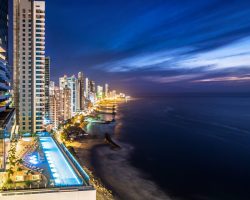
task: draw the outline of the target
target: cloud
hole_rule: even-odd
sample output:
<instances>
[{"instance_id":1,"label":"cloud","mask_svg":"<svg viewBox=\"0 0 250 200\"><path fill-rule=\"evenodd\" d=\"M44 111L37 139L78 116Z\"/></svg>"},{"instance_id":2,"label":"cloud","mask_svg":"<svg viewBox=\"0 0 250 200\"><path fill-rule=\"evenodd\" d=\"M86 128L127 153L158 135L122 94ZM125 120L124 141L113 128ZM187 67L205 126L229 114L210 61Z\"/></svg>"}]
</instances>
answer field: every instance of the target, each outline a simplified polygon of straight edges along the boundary
<instances>
[{"instance_id":1,"label":"cloud","mask_svg":"<svg viewBox=\"0 0 250 200\"><path fill-rule=\"evenodd\" d=\"M242 77L249 68L250 58L250 3L246 1L193 1L181 2L177 1L143 0L125 2L121 0L109 0L104 3L98 0L94 0L90 3L86 1L79 1L75 4L70 5L70 9L66 9L68 4L66 0L60 1L60 6L65 9L55 9L59 1L48 2L48 7L51 11L48 20L48 38L49 52L54 61L54 66L60 66L60 68L52 68L53 73L57 76L62 72L66 73L69 68L75 66L75 71L82 70L93 75L93 79L98 78L101 82L108 78L116 81L118 76L125 83L129 80L135 82L139 80L156 84L184 83L201 84L198 80L216 80L220 77ZM52 16L52 10L56 10L56 17ZM58 18L62 19L63 23L58 23ZM228 82L237 82L229 78ZM242 78L242 82L249 80ZM221 81L213 81L219 84Z\"/></svg>"},{"instance_id":2,"label":"cloud","mask_svg":"<svg viewBox=\"0 0 250 200\"><path fill-rule=\"evenodd\" d=\"M145 80L146 80L159 83L174 83L184 81L186 81L197 78L197 77L201 77L203 75L201 74L187 74L189 75L185 75L169 76L164 76L166 77L158 76L149 76L142 78Z\"/></svg>"},{"instance_id":3,"label":"cloud","mask_svg":"<svg viewBox=\"0 0 250 200\"><path fill-rule=\"evenodd\" d=\"M209 70L221 69L221 70L234 67L235 68L243 66L250 67L250 53L249 49L250 41L250 37L247 37L236 42L217 49L206 52L199 53L191 56L185 60L181 60L180 63L183 67L190 68L198 67L203 66L212 66L214 67Z\"/></svg>"},{"instance_id":4,"label":"cloud","mask_svg":"<svg viewBox=\"0 0 250 200\"><path fill-rule=\"evenodd\" d=\"M250 81L250 75L245 75L247 76L240 76L242 77L236 76L220 77L210 78L206 79L202 79L193 81L194 82L218 82L233 81Z\"/></svg>"}]
</instances>

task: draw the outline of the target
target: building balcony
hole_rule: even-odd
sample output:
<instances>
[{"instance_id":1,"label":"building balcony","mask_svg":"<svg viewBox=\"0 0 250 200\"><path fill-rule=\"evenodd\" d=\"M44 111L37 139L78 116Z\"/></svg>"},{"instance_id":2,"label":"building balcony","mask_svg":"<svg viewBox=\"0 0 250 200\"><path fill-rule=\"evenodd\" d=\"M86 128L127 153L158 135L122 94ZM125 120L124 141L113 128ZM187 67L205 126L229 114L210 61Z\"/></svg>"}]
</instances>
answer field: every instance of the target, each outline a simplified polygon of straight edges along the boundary
<instances>
[{"instance_id":1,"label":"building balcony","mask_svg":"<svg viewBox=\"0 0 250 200\"><path fill-rule=\"evenodd\" d=\"M43 14L45 14L45 11L43 10L36 10L36 13Z\"/></svg>"},{"instance_id":2,"label":"building balcony","mask_svg":"<svg viewBox=\"0 0 250 200\"><path fill-rule=\"evenodd\" d=\"M4 72L0 70L0 79L7 82L10 82L10 78L7 76L6 72Z\"/></svg>"},{"instance_id":3,"label":"building balcony","mask_svg":"<svg viewBox=\"0 0 250 200\"><path fill-rule=\"evenodd\" d=\"M42 39L45 40L45 34L36 34L36 38L38 39Z\"/></svg>"},{"instance_id":4,"label":"building balcony","mask_svg":"<svg viewBox=\"0 0 250 200\"><path fill-rule=\"evenodd\" d=\"M8 93L3 93L5 92L1 93L0 94L0 101L3 101L8 99L8 97L9 99L11 95Z\"/></svg>"},{"instance_id":5,"label":"building balcony","mask_svg":"<svg viewBox=\"0 0 250 200\"><path fill-rule=\"evenodd\" d=\"M0 91L2 89L6 90L10 90L12 88L9 86L5 84L7 83L0 83Z\"/></svg>"},{"instance_id":6,"label":"building balcony","mask_svg":"<svg viewBox=\"0 0 250 200\"><path fill-rule=\"evenodd\" d=\"M5 61L2 61L0 58L0 69L4 70L5 72L7 70Z\"/></svg>"},{"instance_id":7,"label":"building balcony","mask_svg":"<svg viewBox=\"0 0 250 200\"><path fill-rule=\"evenodd\" d=\"M0 106L0 113L6 110L6 107L4 106Z\"/></svg>"}]
</instances>

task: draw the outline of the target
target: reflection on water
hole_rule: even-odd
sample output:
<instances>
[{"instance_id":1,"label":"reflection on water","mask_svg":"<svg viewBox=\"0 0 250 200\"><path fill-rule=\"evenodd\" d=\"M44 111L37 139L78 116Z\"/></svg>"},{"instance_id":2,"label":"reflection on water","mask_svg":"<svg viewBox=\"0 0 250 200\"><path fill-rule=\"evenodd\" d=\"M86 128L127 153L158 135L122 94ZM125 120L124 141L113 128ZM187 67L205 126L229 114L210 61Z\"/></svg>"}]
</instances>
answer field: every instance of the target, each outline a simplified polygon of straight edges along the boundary
<instances>
[{"instance_id":1,"label":"reflection on water","mask_svg":"<svg viewBox=\"0 0 250 200\"><path fill-rule=\"evenodd\" d=\"M113 152L111 149L107 148L97 154L98 162L97 167L101 165L106 181L114 187L120 187L122 181L128 184L127 177L133 174L134 187L141 184L140 179L146 177L155 185L157 184L167 194L174 198L195 200L204 199L224 199L229 200L242 199L250 199L250 194L249 190L250 186L250 122L250 98L237 96L230 97L202 96L171 96L167 97L159 97L138 99L125 104L119 105L119 111L116 116L116 123L111 125L97 125L89 127L89 131L93 133L114 133L115 138L122 144L122 151ZM124 189L127 193L134 192L133 188L127 187L123 185ZM142 193L148 189L143 187L137 187L138 193ZM128 143L134 150L126 149ZM139 173L132 173L135 168ZM123 190L119 192L123 195ZM108 172L109 177L105 176ZM151 192L158 191L153 189ZM124 172L123 165L125 166Z\"/></svg>"},{"instance_id":2,"label":"reflection on water","mask_svg":"<svg viewBox=\"0 0 250 200\"><path fill-rule=\"evenodd\" d=\"M91 123L88 123L85 129L86 133L90 134L91 135L100 136L100 137L104 136L105 133L109 133L113 135L116 124L117 123L104 124L93 122L89 122ZM98 117L101 120L107 121L111 121L113 119L113 115L111 114L98 114L97 118Z\"/></svg>"}]
</instances>

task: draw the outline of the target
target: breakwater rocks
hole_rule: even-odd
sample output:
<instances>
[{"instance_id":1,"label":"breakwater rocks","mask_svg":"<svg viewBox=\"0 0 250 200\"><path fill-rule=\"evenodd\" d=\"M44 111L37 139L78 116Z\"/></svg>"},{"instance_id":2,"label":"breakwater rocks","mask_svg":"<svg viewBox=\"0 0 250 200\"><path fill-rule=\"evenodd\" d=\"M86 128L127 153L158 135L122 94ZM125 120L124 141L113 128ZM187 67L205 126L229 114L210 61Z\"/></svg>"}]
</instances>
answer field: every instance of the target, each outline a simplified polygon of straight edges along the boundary
<instances>
[{"instance_id":1,"label":"breakwater rocks","mask_svg":"<svg viewBox=\"0 0 250 200\"><path fill-rule=\"evenodd\" d=\"M112 140L112 139L110 135L111 134L105 133L105 141L109 144L110 144L112 149L121 149L121 146L120 146Z\"/></svg>"}]
</instances>

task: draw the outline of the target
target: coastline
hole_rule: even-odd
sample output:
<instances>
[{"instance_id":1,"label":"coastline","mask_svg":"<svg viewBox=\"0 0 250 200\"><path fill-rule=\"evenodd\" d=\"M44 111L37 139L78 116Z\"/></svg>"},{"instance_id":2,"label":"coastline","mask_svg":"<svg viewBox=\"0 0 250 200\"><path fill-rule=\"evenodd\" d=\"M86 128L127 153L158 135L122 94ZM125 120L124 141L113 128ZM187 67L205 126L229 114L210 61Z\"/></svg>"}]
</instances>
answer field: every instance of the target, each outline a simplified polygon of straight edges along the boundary
<instances>
[{"instance_id":1,"label":"coastline","mask_svg":"<svg viewBox=\"0 0 250 200\"><path fill-rule=\"evenodd\" d=\"M91 182L97 190L97 200L110 200L114 199L118 200L135 199L148 199L163 200L161 199L169 200L170 198L152 181L147 176L137 169L130 165L129 161L129 157L134 148L131 145L119 142L117 143L123 147L118 150L114 150L109 144L105 143L104 137L103 139L97 138L99 139L87 139L71 143L70 145L74 148L76 155L83 168L87 171L91 178Z\"/></svg>"},{"instance_id":2,"label":"coastline","mask_svg":"<svg viewBox=\"0 0 250 200\"><path fill-rule=\"evenodd\" d=\"M117 140L118 138L113 137L115 133L115 127L111 128L110 125L104 124L100 126L100 124L92 123L92 130L86 130L90 135L83 139L69 143L68 145L73 147L77 158L85 170L90 174L91 182L97 190L97 200L125 200L129 199L142 200L148 199L163 200L161 199L169 200L170 198L150 177L139 169L135 168L130 162L130 158L134 150L132 145ZM116 119L115 126L119 126L119 117ZM106 117L112 115L108 114Z\"/></svg>"},{"instance_id":3,"label":"coastline","mask_svg":"<svg viewBox=\"0 0 250 200\"><path fill-rule=\"evenodd\" d=\"M120 117L116 118L116 122L110 127L110 123L106 124L98 123L90 123L85 130L89 135L81 139L75 140L67 144L68 148L73 147L71 149L82 166L89 175L91 184L96 188L97 196L97 200L125 200L129 199L142 200L148 199L163 200L161 199L169 200L170 198L147 174L133 166L130 161L131 156L134 150L133 146L129 144L121 142L118 138L114 137L116 131L115 127L120 125ZM115 117L108 113L104 117L101 113L103 119L109 121ZM107 106L106 102L105 106Z\"/></svg>"},{"instance_id":4,"label":"coastline","mask_svg":"<svg viewBox=\"0 0 250 200\"><path fill-rule=\"evenodd\" d=\"M86 139L69 143L68 145L74 148L75 154L79 162L83 168L88 174L90 176L90 180L91 184L95 187L96 190L97 200L112 200L114 199L113 192L112 188L110 188L106 187L99 177L96 175L96 171L92 164L92 151L96 148L101 145L105 145L104 143L104 139L96 138L94 139Z\"/></svg>"}]
</instances>

